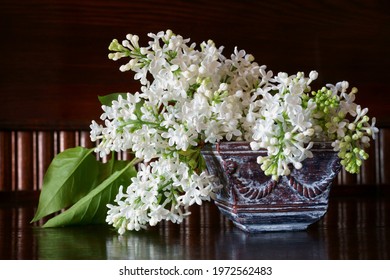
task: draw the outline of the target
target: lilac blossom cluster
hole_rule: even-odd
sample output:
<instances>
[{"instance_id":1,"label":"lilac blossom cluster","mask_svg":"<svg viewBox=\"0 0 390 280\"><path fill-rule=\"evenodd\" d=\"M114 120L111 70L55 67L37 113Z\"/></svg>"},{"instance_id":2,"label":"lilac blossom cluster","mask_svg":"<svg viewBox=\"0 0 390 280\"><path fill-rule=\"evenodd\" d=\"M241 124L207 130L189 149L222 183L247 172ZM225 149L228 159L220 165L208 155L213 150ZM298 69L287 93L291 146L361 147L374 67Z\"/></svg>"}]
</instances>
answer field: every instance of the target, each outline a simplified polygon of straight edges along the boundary
<instances>
[{"instance_id":1,"label":"lilac blossom cluster","mask_svg":"<svg viewBox=\"0 0 390 280\"><path fill-rule=\"evenodd\" d=\"M208 175L200 151L204 144L222 141L249 141L253 150L267 149L267 156L258 158L260 167L277 181L279 176L288 175L292 166L298 169L302 167L304 159L312 156L310 149L314 141L332 141L334 149L338 151L343 164L349 172L356 172L367 155L364 150L377 131L374 120L370 125L367 110L354 103L356 88L347 93L348 83L344 82L327 86L317 91L311 90L311 84L319 75L313 70L307 78L302 72L290 76L286 73L279 73L275 76L263 66L256 63L253 56L236 48L229 58L222 55L223 47L218 47L210 40L201 44L199 48L188 40L169 31L148 35L150 39L146 47L139 47L139 36L129 34L121 43L114 39L109 47L110 51L109 58L113 60L128 58L128 62L120 67L121 71L133 71L135 80L139 80L141 87L139 92L121 95L109 106L102 105L101 123L91 122L91 139L97 142L96 152L103 157L114 151L131 151L141 162L138 173L127 186L121 188L115 200L115 205L108 205L107 222L115 227L121 234L128 230L137 230L164 220L180 222L189 214L187 208L194 203L199 204L213 196L215 188L212 177Z\"/></svg>"}]
</instances>

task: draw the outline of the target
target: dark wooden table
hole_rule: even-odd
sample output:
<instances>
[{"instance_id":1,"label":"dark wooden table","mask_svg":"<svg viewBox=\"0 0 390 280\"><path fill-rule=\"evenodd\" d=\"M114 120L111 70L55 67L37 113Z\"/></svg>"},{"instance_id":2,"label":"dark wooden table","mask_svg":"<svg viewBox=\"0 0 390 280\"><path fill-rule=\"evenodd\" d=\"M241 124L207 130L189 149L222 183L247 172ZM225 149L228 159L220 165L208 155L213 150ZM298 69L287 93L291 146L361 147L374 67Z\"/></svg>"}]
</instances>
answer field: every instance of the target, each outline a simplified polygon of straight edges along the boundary
<instances>
[{"instance_id":1,"label":"dark wooden table","mask_svg":"<svg viewBox=\"0 0 390 280\"><path fill-rule=\"evenodd\" d=\"M44 229L35 224L30 224L36 205L35 201L20 203L2 200L0 204L0 259L143 259L268 259L272 260L279 259L390 259L390 195L374 193L354 195L336 195L332 193L328 212L321 221L311 226L307 231L248 234L237 229L219 213L217 208L211 203L192 209L192 215L181 225L164 223L144 231L130 233L119 237L114 230L105 225L48 229Z\"/></svg>"}]
</instances>

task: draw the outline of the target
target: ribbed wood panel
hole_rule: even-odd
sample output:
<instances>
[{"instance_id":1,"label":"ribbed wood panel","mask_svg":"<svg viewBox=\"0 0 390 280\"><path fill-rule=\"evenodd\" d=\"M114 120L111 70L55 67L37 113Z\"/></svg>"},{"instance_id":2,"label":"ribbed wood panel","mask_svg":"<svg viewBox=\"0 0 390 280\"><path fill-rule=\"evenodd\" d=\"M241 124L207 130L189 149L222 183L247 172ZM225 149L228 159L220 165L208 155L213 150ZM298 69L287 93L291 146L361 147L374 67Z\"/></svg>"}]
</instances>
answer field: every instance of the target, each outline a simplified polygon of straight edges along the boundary
<instances>
[{"instance_id":1,"label":"ribbed wood panel","mask_svg":"<svg viewBox=\"0 0 390 280\"><path fill-rule=\"evenodd\" d=\"M0 131L0 191L26 191L39 190L42 184L44 175L48 167L54 156L65 149L80 146L91 148L95 146L90 140L88 131ZM383 185L390 184L389 164L390 158L390 128L380 128L379 138L370 146L370 158L364 162L360 174L354 175L348 173L343 169L335 181L335 185L344 185L348 186L355 185ZM126 160L131 160L131 155L127 153L119 153L117 159Z\"/></svg>"},{"instance_id":2,"label":"ribbed wood panel","mask_svg":"<svg viewBox=\"0 0 390 280\"><path fill-rule=\"evenodd\" d=\"M44 175L48 167L55 155L64 150L70 148L77 146L82 146L88 148L94 147L89 137L89 132L81 131L0 131L0 191L28 191L39 190L42 184Z\"/></svg>"},{"instance_id":3,"label":"ribbed wood panel","mask_svg":"<svg viewBox=\"0 0 390 280\"><path fill-rule=\"evenodd\" d=\"M379 137L379 141L378 141L380 146L378 150L378 161L379 163L378 168L379 178L378 178L380 183L385 184L389 184L390 182L390 129L384 129L380 131Z\"/></svg>"},{"instance_id":4,"label":"ribbed wood panel","mask_svg":"<svg viewBox=\"0 0 390 280\"><path fill-rule=\"evenodd\" d=\"M15 132L7 131L0 131L0 190L7 191L11 191L14 186L13 186L15 179L15 171L14 167L15 165Z\"/></svg>"}]
</instances>

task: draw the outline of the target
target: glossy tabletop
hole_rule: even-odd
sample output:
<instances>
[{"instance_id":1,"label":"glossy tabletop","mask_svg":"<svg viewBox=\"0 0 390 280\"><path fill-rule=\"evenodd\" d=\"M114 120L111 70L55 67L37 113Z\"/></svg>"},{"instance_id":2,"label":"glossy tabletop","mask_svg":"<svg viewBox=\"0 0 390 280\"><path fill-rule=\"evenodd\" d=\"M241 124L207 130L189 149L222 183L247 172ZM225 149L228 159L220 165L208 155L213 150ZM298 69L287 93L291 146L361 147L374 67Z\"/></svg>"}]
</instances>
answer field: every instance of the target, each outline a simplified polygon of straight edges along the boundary
<instances>
[{"instance_id":1,"label":"glossy tabletop","mask_svg":"<svg viewBox=\"0 0 390 280\"><path fill-rule=\"evenodd\" d=\"M156 226L140 232L133 232L120 236L110 227L104 225L45 229L36 224L29 223L34 213L36 203L0 203L0 259L69 259L73 260L84 259L186 259L304 259L390 259L390 195L331 196L328 212L322 219L305 231L250 234L240 231L221 215L213 203L208 203L191 209L192 214L183 224L179 225L164 222Z\"/></svg>"}]
</instances>

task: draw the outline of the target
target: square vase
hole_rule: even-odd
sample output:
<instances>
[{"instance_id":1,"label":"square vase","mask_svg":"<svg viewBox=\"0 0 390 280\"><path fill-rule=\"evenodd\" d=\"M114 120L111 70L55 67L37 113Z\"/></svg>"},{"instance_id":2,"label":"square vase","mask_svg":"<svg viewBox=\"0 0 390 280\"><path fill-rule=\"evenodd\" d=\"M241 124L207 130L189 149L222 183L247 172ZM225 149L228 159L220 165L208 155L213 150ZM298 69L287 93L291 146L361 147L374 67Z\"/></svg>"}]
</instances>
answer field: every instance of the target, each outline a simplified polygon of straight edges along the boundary
<instances>
[{"instance_id":1,"label":"square vase","mask_svg":"<svg viewBox=\"0 0 390 280\"><path fill-rule=\"evenodd\" d=\"M302 168L298 170L292 167L290 176L281 176L278 181L273 180L270 176L266 176L257 162L257 156L266 156L266 150L254 151L250 148L249 142L222 142L215 145L206 145L201 152L205 160L209 174L214 175L217 184L223 186L216 195L215 203L221 212L232 221L239 228L248 232L289 231L305 230L310 225L316 222L324 216L327 210L330 189L333 181L341 169L339 158L329 142L318 142L314 144L312 149L313 157L305 160Z\"/></svg>"}]
</instances>

